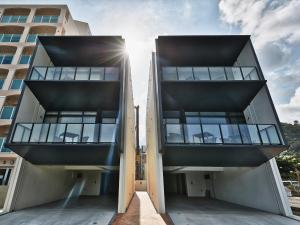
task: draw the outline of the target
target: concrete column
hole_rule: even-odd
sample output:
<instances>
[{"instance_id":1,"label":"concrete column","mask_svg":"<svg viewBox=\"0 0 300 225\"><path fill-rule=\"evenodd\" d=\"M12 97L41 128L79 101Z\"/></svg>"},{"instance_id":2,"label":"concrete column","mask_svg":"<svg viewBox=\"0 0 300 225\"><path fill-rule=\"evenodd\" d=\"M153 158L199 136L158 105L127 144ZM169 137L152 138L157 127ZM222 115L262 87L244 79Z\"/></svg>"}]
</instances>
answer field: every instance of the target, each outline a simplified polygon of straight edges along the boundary
<instances>
[{"instance_id":1,"label":"concrete column","mask_svg":"<svg viewBox=\"0 0 300 225\"><path fill-rule=\"evenodd\" d=\"M10 86L12 80L14 76L16 69L10 69L5 80L4 84L2 89L4 90L8 90Z\"/></svg>"}]
</instances>

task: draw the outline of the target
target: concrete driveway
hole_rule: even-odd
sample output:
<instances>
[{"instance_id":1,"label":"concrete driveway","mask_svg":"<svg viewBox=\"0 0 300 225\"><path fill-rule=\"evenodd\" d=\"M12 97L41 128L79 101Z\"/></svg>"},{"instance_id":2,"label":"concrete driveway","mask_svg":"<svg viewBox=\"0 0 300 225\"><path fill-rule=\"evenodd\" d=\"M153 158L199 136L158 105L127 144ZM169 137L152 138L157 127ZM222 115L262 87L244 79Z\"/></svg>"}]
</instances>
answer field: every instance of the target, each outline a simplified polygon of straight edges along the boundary
<instances>
[{"instance_id":1,"label":"concrete driveway","mask_svg":"<svg viewBox=\"0 0 300 225\"><path fill-rule=\"evenodd\" d=\"M191 198L176 196L168 197L166 201L166 208L167 212L175 225L300 225L300 221L298 221L281 216L245 207L221 201L215 200L209 200L201 198Z\"/></svg>"},{"instance_id":2,"label":"concrete driveway","mask_svg":"<svg viewBox=\"0 0 300 225\"><path fill-rule=\"evenodd\" d=\"M109 224L116 212L117 207L116 202L113 198L105 196L101 197L82 197L78 199L72 199L68 202L64 201L60 201L18 211L10 213L0 216L0 224L7 225L102 225Z\"/></svg>"}]
</instances>

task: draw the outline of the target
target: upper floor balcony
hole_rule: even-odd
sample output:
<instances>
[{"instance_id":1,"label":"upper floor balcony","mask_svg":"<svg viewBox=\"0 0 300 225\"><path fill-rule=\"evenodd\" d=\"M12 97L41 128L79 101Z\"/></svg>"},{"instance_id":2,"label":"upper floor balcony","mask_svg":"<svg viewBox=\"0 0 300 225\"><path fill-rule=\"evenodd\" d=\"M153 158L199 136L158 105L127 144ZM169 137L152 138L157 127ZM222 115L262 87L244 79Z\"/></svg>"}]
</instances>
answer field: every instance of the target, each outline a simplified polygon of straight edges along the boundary
<instances>
[{"instance_id":1,"label":"upper floor balcony","mask_svg":"<svg viewBox=\"0 0 300 225\"><path fill-rule=\"evenodd\" d=\"M61 9L57 8L41 8L37 9L32 22L35 23L58 23L59 18Z\"/></svg>"},{"instance_id":2,"label":"upper floor balcony","mask_svg":"<svg viewBox=\"0 0 300 225\"><path fill-rule=\"evenodd\" d=\"M27 21L27 19L31 10L30 8L6 8L4 11L0 20L0 23L26 23Z\"/></svg>"}]
</instances>

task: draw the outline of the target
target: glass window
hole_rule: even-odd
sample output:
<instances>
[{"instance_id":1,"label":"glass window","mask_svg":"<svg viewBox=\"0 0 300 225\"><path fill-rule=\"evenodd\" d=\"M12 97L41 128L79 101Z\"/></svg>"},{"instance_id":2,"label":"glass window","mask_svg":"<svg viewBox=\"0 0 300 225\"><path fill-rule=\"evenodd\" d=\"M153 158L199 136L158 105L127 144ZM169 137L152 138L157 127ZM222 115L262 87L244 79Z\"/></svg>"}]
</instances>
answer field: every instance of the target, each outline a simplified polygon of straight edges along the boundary
<instances>
[{"instance_id":1,"label":"glass window","mask_svg":"<svg viewBox=\"0 0 300 225\"><path fill-rule=\"evenodd\" d=\"M234 124L222 124L221 127L222 134L223 138L223 142L229 144L240 144L242 143L241 138L239 131L238 125Z\"/></svg>"},{"instance_id":2,"label":"glass window","mask_svg":"<svg viewBox=\"0 0 300 225\"><path fill-rule=\"evenodd\" d=\"M95 123L96 121L96 116L83 116L83 123Z\"/></svg>"},{"instance_id":3,"label":"glass window","mask_svg":"<svg viewBox=\"0 0 300 225\"><path fill-rule=\"evenodd\" d=\"M0 88L1 90L3 86L5 81L5 78L0 78Z\"/></svg>"},{"instance_id":4,"label":"glass window","mask_svg":"<svg viewBox=\"0 0 300 225\"><path fill-rule=\"evenodd\" d=\"M11 64L12 60L13 60L13 55L0 55L0 64Z\"/></svg>"},{"instance_id":5,"label":"glass window","mask_svg":"<svg viewBox=\"0 0 300 225\"><path fill-rule=\"evenodd\" d=\"M15 107L13 106L3 106L2 110L1 111L0 119L12 119L14 113Z\"/></svg>"},{"instance_id":6,"label":"glass window","mask_svg":"<svg viewBox=\"0 0 300 225\"><path fill-rule=\"evenodd\" d=\"M21 79L13 79L11 83L10 89L17 90L21 89L23 84L23 80Z\"/></svg>"},{"instance_id":7,"label":"glass window","mask_svg":"<svg viewBox=\"0 0 300 225\"><path fill-rule=\"evenodd\" d=\"M50 16L42 16L42 18L41 22L44 23L49 23L50 21Z\"/></svg>"},{"instance_id":8,"label":"glass window","mask_svg":"<svg viewBox=\"0 0 300 225\"><path fill-rule=\"evenodd\" d=\"M280 140L277 133L276 129L274 125L258 125L258 127L261 137L263 144L280 144Z\"/></svg>"},{"instance_id":9,"label":"glass window","mask_svg":"<svg viewBox=\"0 0 300 225\"><path fill-rule=\"evenodd\" d=\"M63 67L62 70L61 76L60 80L74 80L75 72L75 67Z\"/></svg>"},{"instance_id":10,"label":"glass window","mask_svg":"<svg viewBox=\"0 0 300 225\"><path fill-rule=\"evenodd\" d=\"M45 79L45 75L47 70L47 67L34 67L32 71L30 79L33 80L43 80Z\"/></svg>"},{"instance_id":11,"label":"glass window","mask_svg":"<svg viewBox=\"0 0 300 225\"><path fill-rule=\"evenodd\" d=\"M57 123L58 116L52 115L46 115L44 119L44 123Z\"/></svg>"},{"instance_id":12,"label":"glass window","mask_svg":"<svg viewBox=\"0 0 300 225\"><path fill-rule=\"evenodd\" d=\"M177 68L178 74L179 81L180 80L194 80L193 75L193 71L192 67L179 67Z\"/></svg>"},{"instance_id":13,"label":"glass window","mask_svg":"<svg viewBox=\"0 0 300 225\"><path fill-rule=\"evenodd\" d=\"M106 67L105 70L105 80L119 80L119 69L116 67Z\"/></svg>"},{"instance_id":14,"label":"glass window","mask_svg":"<svg viewBox=\"0 0 300 225\"><path fill-rule=\"evenodd\" d=\"M204 143L222 143L222 140L219 125L205 124L201 126L202 127Z\"/></svg>"},{"instance_id":15,"label":"glass window","mask_svg":"<svg viewBox=\"0 0 300 225\"><path fill-rule=\"evenodd\" d=\"M21 55L19 62L19 64L29 64L31 56L32 55Z\"/></svg>"},{"instance_id":16,"label":"glass window","mask_svg":"<svg viewBox=\"0 0 300 225\"><path fill-rule=\"evenodd\" d=\"M184 143L184 138L182 126L181 124L166 124L166 138L167 143Z\"/></svg>"},{"instance_id":17,"label":"glass window","mask_svg":"<svg viewBox=\"0 0 300 225\"><path fill-rule=\"evenodd\" d=\"M70 116L60 116L58 122L61 123L82 123L82 117L80 116L72 116L74 117Z\"/></svg>"},{"instance_id":18,"label":"glass window","mask_svg":"<svg viewBox=\"0 0 300 225\"><path fill-rule=\"evenodd\" d=\"M28 34L26 41L27 42L33 43L36 42L37 38L38 35L36 34Z\"/></svg>"},{"instance_id":19,"label":"glass window","mask_svg":"<svg viewBox=\"0 0 300 225\"><path fill-rule=\"evenodd\" d=\"M195 80L210 80L209 74L208 67L195 67L193 68Z\"/></svg>"},{"instance_id":20,"label":"glass window","mask_svg":"<svg viewBox=\"0 0 300 225\"><path fill-rule=\"evenodd\" d=\"M93 143L98 142L99 132L99 124L83 124L83 125L82 142L87 143Z\"/></svg>"},{"instance_id":21,"label":"glass window","mask_svg":"<svg viewBox=\"0 0 300 225\"><path fill-rule=\"evenodd\" d=\"M19 16L11 16L10 21L12 23L17 23L19 19Z\"/></svg>"},{"instance_id":22,"label":"glass window","mask_svg":"<svg viewBox=\"0 0 300 225\"><path fill-rule=\"evenodd\" d=\"M211 80L226 80L225 71L223 67L209 67L210 74L211 78Z\"/></svg>"},{"instance_id":23,"label":"glass window","mask_svg":"<svg viewBox=\"0 0 300 225\"><path fill-rule=\"evenodd\" d=\"M240 68L238 67L225 67L225 69L228 81L229 80L243 80L242 74Z\"/></svg>"},{"instance_id":24,"label":"glass window","mask_svg":"<svg viewBox=\"0 0 300 225\"><path fill-rule=\"evenodd\" d=\"M162 70L163 76L163 80L177 80L177 72L176 67L163 67Z\"/></svg>"},{"instance_id":25,"label":"glass window","mask_svg":"<svg viewBox=\"0 0 300 225\"><path fill-rule=\"evenodd\" d=\"M46 80L59 80L60 78L62 68L60 67L48 67L47 73L46 76Z\"/></svg>"},{"instance_id":26,"label":"glass window","mask_svg":"<svg viewBox=\"0 0 300 225\"><path fill-rule=\"evenodd\" d=\"M74 79L79 80L89 80L90 68L86 67L78 67L76 71L76 78Z\"/></svg>"},{"instance_id":27,"label":"glass window","mask_svg":"<svg viewBox=\"0 0 300 225\"><path fill-rule=\"evenodd\" d=\"M108 123L106 124L112 123L112 124L116 123L116 119L114 118L102 118L102 123Z\"/></svg>"},{"instance_id":28,"label":"glass window","mask_svg":"<svg viewBox=\"0 0 300 225\"><path fill-rule=\"evenodd\" d=\"M91 70L90 80L104 80L104 68L98 67L92 67Z\"/></svg>"},{"instance_id":29,"label":"glass window","mask_svg":"<svg viewBox=\"0 0 300 225\"><path fill-rule=\"evenodd\" d=\"M115 124L100 124L100 142L103 143L110 142L108 143L112 142L115 142L116 126Z\"/></svg>"},{"instance_id":30,"label":"glass window","mask_svg":"<svg viewBox=\"0 0 300 225\"><path fill-rule=\"evenodd\" d=\"M57 23L58 21L58 16L51 16L50 21L50 23Z\"/></svg>"},{"instance_id":31,"label":"glass window","mask_svg":"<svg viewBox=\"0 0 300 225\"><path fill-rule=\"evenodd\" d=\"M2 39L1 41L4 42L10 42L11 40L12 34L3 34Z\"/></svg>"},{"instance_id":32,"label":"glass window","mask_svg":"<svg viewBox=\"0 0 300 225\"><path fill-rule=\"evenodd\" d=\"M65 132L66 124L50 124L50 128L47 140L47 142L63 142L65 134Z\"/></svg>"},{"instance_id":33,"label":"glass window","mask_svg":"<svg viewBox=\"0 0 300 225\"><path fill-rule=\"evenodd\" d=\"M242 138L244 144L261 144L258 132L257 127L256 125L240 124L239 125L239 126Z\"/></svg>"},{"instance_id":34,"label":"glass window","mask_svg":"<svg viewBox=\"0 0 300 225\"><path fill-rule=\"evenodd\" d=\"M42 20L42 16L34 16L33 21L35 23L40 23Z\"/></svg>"},{"instance_id":35,"label":"glass window","mask_svg":"<svg viewBox=\"0 0 300 225\"><path fill-rule=\"evenodd\" d=\"M21 124L17 124L14 134L13 138L13 142L28 142L32 127L32 124L27 124L23 123L25 124L19 123Z\"/></svg>"},{"instance_id":36,"label":"glass window","mask_svg":"<svg viewBox=\"0 0 300 225\"><path fill-rule=\"evenodd\" d=\"M11 40L11 42L19 42L21 35L19 34L13 34Z\"/></svg>"},{"instance_id":37,"label":"glass window","mask_svg":"<svg viewBox=\"0 0 300 225\"><path fill-rule=\"evenodd\" d=\"M200 119L201 119L201 123L206 124L224 124L229 122L227 118L226 117L208 116L201 116Z\"/></svg>"},{"instance_id":38,"label":"glass window","mask_svg":"<svg viewBox=\"0 0 300 225\"><path fill-rule=\"evenodd\" d=\"M1 21L3 23L8 23L10 20L10 16L2 16Z\"/></svg>"},{"instance_id":39,"label":"glass window","mask_svg":"<svg viewBox=\"0 0 300 225\"><path fill-rule=\"evenodd\" d=\"M72 143L81 142L81 136L82 124L67 124L67 127L65 135L65 142L70 142Z\"/></svg>"},{"instance_id":40,"label":"glass window","mask_svg":"<svg viewBox=\"0 0 300 225\"><path fill-rule=\"evenodd\" d=\"M242 72L245 80L259 80L259 78L255 67L241 67Z\"/></svg>"},{"instance_id":41,"label":"glass window","mask_svg":"<svg viewBox=\"0 0 300 225\"><path fill-rule=\"evenodd\" d=\"M178 118L165 118L164 121L165 123L170 124L179 124L180 123L180 119Z\"/></svg>"},{"instance_id":42,"label":"glass window","mask_svg":"<svg viewBox=\"0 0 300 225\"><path fill-rule=\"evenodd\" d=\"M0 152L11 152L11 150L10 149L5 147L4 145L6 138L7 137L0 137Z\"/></svg>"},{"instance_id":43,"label":"glass window","mask_svg":"<svg viewBox=\"0 0 300 225\"><path fill-rule=\"evenodd\" d=\"M27 19L27 16L19 16L18 22L21 23L26 23Z\"/></svg>"},{"instance_id":44,"label":"glass window","mask_svg":"<svg viewBox=\"0 0 300 225\"><path fill-rule=\"evenodd\" d=\"M200 124L187 124L185 125L184 125L185 143L203 143L202 133L201 129Z\"/></svg>"},{"instance_id":45,"label":"glass window","mask_svg":"<svg viewBox=\"0 0 300 225\"><path fill-rule=\"evenodd\" d=\"M49 124L45 124L45 123L43 124L34 124L32 130L31 136L30 138L30 142L46 142L46 140L49 128Z\"/></svg>"},{"instance_id":46,"label":"glass window","mask_svg":"<svg viewBox=\"0 0 300 225\"><path fill-rule=\"evenodd\" d=\"M191 124L199 124L200 122L200 117L198 116L187 116L186 119L186 123Z\"/></svg>"}]
</instances>

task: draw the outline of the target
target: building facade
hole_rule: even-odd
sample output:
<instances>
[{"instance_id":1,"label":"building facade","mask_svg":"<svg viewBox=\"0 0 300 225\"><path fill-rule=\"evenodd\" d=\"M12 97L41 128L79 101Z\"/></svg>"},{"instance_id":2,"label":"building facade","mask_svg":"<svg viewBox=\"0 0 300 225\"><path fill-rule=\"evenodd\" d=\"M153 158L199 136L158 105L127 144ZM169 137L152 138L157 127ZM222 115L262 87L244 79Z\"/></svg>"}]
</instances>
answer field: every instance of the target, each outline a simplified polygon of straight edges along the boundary
<instances>
[{"instance_id":1,"label":"building facade","mask_svg":"<svg viewBox=\"0 0 300 225\"><path fill-rule=\"evenodd\" d=\"M9 131L21 91L24 85L23 81L26 76L38 36L49 35L91 35L88 24L83 22L77 21L73 19L66 5L0 5L0 95L0 105L1 109L0 118L0 209L4 206L7 192L9 188L11 174L17 177L17 175L13 169L16 164L17 156L9 149L3 146Z\"/></svg>"},{"instance_id":2,"label":"building facade","mask_svg":"<svg viewBox=\"0 0 300 225\"><path fill-rule=\"evenodd\" d=\"M249 36L161 36L156 39L156 51L152 56L148 92L147 115L147 138L148 192L157 210L162 213L168 208L168 199L175 195L194 197L204 197L208 199L216 199L288 216L292 214L274 157L286 149L287 145L264 77L255 53Z\"/></svg>"}]
</instances>

